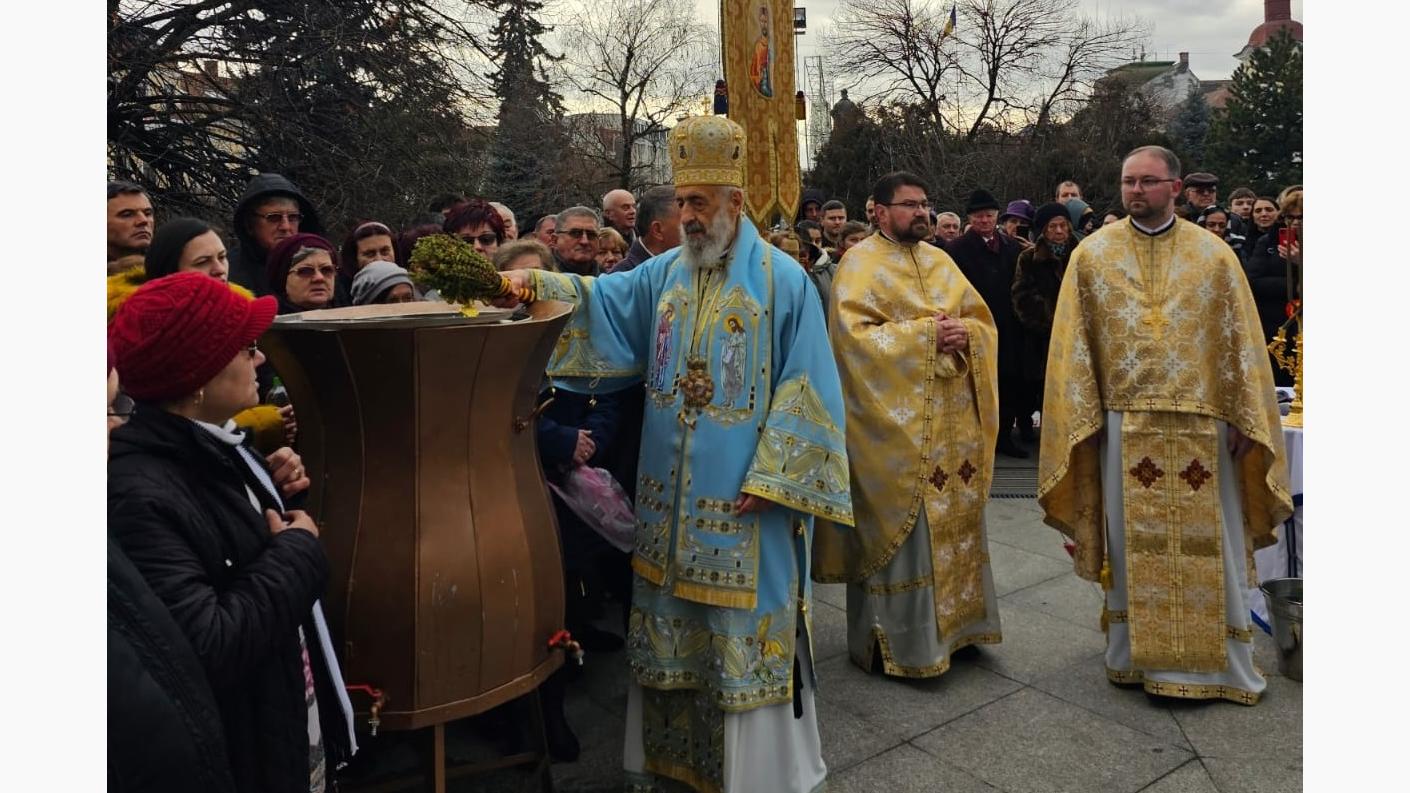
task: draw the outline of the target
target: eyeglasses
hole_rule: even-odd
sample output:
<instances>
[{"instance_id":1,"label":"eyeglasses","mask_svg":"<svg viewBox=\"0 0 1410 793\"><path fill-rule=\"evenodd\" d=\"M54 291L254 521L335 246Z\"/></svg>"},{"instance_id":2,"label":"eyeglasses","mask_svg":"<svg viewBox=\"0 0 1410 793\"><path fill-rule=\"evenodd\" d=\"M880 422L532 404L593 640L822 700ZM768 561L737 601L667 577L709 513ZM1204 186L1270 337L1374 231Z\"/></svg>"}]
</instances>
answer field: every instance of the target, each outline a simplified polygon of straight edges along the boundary
<instances>
[{"instance_id":1,"label":"eyeglasses","mask_svg":"<svg viewBox=\"0 0 1410 793\"><path fill-rule=\"evenodd\" d=\"M1289 221L1300 221L1304 218L1302 214L1285 214L1281 215L1283 219Z\"/></svg>"},{"instance_id":2,"label":"eyeglasses","mask_svg":"<svg viewBox=\"0 0 1410 793\"><path fill-rule=\"evenodd\" d=\"M596 229L580 228L574 229L567 229L555 232L558 234L564 234L574 238L595 238L598 233Z\"/></svg>"},{"instance_id":3,"label":"eyeglasses","mask_svg":"<svg viewBox=\"0 0 1410 793\"><path fill-rule=\"evenodd\" d=\"M292 224L298 224L303 217L301 213L295 212L280 213L278 212L272 212L258 216L268 223L274 225L278 225L286 220Z\"/></svg>"},{"instance_id":4,"label":"eyeglasses","mask_svg":"<svg viewBox=\"0 0 1410 793\"><path fill-rule=\"evenodd\" d=\"M927 201L904 201L906 202L886 203L880 205L888 207L900 207L906 211L913 212L920 210L928 211L932 205Z\"/></svg>"},{"instance_id":5,"label":"eyeglasses","mask_svg":"<svg viewBox=\"0 0 1410 793\"><path fill-rule=\"evenodd\" d=\"M329 280L334 279L336 272L336 268L331 265L324 265L316 268L310 265L294 268L290 272L294 275L302 279L308 280L313 278L315 274L320 275Z\"/></svg>"},{"instance_id":6,"label":"eyeglasses","mask_svg":"<svg viewBox=\"0 0 1410 793\"><path fill-rule=\"evenodd\" d=\"M1190 186L1188 189L1196 193L1203 194L1214 194L1216 191L1216 187L1212 186Z\"/></svg>"},{"instance_id":7,"label":"eyeglasses","mask_svg":"<svg viewBox=\"0 0 1410 793\"><path fill-rule=\"evenodd\" d=\"M476 236L465 234L456 235L462 240L471 243L477 242L482 246L486 247L497 244L498 238L494 233L487 233Z\"/></svg>"},{"instance_id":8,"label":"eyeglasses","mask_svg":"<svg viewBox=\"0 0 1410 793\"><path fill-rule=\"evenodd\" d=\"M245 349L245 351L252 360L260 351L257 344L257 343L251 342Z\"/></svg>"},{"instance_id":9,"label":"eyeglasses","mask_svg":"<svg viewBox=\"0 0 1410 793\"><path fill-rule=\"evenodd\" d=\"M1122 188L1128 190L1133 189L1138 186L1143 190L1150 190L1155 188L1162 183L1168 182L1172 183L1177 180L1173 178L1165 178L1145 177L1138 179L1128 177L1122 179L1120 183Z\"/></svg>"}]
</instances>

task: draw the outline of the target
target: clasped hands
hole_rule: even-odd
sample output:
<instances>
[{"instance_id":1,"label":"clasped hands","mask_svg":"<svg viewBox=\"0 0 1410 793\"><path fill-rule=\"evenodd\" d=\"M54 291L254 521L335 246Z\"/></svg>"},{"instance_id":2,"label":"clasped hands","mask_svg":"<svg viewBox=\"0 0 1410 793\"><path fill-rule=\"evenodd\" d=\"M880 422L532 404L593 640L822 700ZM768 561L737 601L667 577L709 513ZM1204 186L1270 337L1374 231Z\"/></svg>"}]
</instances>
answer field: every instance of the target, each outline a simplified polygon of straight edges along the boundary
<instances>
[{"instance_id":1,"label":"clasped hands","mask_svg":"<svg viewBox=\"0 0 1410 793\"><path fill-rule=\"evenodd\" d=\"M287 446L277 450L265 459L272 481L280 490L284 498L289 498L308 489L311 483L300 456ZM283 515L271 509L266 509L265 515L271 534L277 534L288 528L299 528L310 532L316 537L319 533L316 524L308 513L302 510L291 510Z\"/></svg>"},{"instance_id":2,"label":"clasped hands","mask_svg":"<svg viewBox=\"0 0 1410 793\"><path fill-rule=\"evenodd\" d=\"M943 353L959 353L965 351L968 346L968 331L961 320L950 318L945 312L941 311L934 316L937 328L936 339L937 352Z\"/></svg>"},{"instance_id":3,"label":"clasped hands","mask_svg":"<svg viewBox=\"0 0 1410 793\"><path fill-rule=\"evenodd\" d=\"M280 490L284 498L289 498L308 489L312 483L308 477L300 456L287 446L277 450L265 459L272 481Z\"/></svg>"}]
</instances>

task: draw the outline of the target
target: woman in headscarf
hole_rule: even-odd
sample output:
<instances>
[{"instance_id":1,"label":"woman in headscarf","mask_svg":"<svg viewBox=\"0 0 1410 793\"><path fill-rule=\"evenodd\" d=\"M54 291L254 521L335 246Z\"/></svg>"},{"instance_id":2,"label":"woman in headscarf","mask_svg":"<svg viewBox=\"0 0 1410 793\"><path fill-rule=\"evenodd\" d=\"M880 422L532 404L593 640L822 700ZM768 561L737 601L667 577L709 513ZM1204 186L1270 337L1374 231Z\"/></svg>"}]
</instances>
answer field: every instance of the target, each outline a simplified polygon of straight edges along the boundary
<instances>
[{"instance_id":1,"label":"woman in headscarf","mask_svg":"<svg viewBox=\"0 0 1410 793\"><path fill-rule=\"evenodd\" d=\"M1246 238L1234 232L1232 228L1233 216L1228 210L1218 205L1214 204L1202 210L1196 219L1196 224L1208 230L1225 241L1235 252L1240 258L1241 264L1246 254L1245 249Z\"/></svg>"},{"instance_id":2,"label":"woman in headscarf","mask_svg":"<svg viewBox=\"0 0 1410 793\"><path fill-rule=\"evenodd\" d=\"M1083 199L1074 198L1068 200L1064 205L1069 218L1071 240L1072 244L1078 242L1097 227L1102 219L1096 217L1095 212ZM1036 233L1041 233L1036 223L1033 227Z\"/></svg>"},{"instance_id":3,"label":"woman in headscarf","mask_svg":"<svg viewBox=\"0 0 1410 793\"><path fill-rule=\"evenodd\" d=\"M328 240L316 234L299 233L286 238L274 246L269 255L267 269L271 292L278 300L279 314L295 313L304 311L336 307L339 303L336 297L337 269L335 264L336 250Z\"/></svg>"},{"instance_id":4,"label":"woman in headscarf","mask_svg":"<svg viewBox=\"0 0 1410 793\"><path fill-rule=\"evenodd\" d=\"M254 343L273 321L277 303L270 296L252 301L202 273L180 273L148 282L123 304L108 329L116 366L136 407L126 424L112 431L109 461L108 520L110 533L164 604L199 658L219 710L231 770L240 793L315 793L328 789L328 774L355 751L346 696L318 601L329 570L312 517L285 504L310 486L300 458L287 447L264 459L251 451L230 417L258 402L255 369L265 358Z\"/></svg>"},{"instance_id":5,"label":"woman in headscarf","mask_svg":"<svg viewBox=\"0 0 1410 793\"><path fill-rule=\"evenodd\" d=\"M421 297L407 271L403 268L389 261L374 261L363 267L357 274L353 280L351 292L354 305L402 303L419 301Z\"/></svg>"},{"instance_id":6,"label":"woman in headscarf","mask_svg":"<svg viewBox=\"0 0 1410 793\"><path fill-rule=\"evenodd\" d=\"M1070 219L1069 208L1057 203L1047 203L1035 212L1033 228L1037 236L1034 246L1021 252L1018 257L1012 291L1014 314L1025 329L1022 368L1025 380L1041 410L1049 343L1058 294L1072 248L1075 244Z\"/></svg>"}]
</instances>

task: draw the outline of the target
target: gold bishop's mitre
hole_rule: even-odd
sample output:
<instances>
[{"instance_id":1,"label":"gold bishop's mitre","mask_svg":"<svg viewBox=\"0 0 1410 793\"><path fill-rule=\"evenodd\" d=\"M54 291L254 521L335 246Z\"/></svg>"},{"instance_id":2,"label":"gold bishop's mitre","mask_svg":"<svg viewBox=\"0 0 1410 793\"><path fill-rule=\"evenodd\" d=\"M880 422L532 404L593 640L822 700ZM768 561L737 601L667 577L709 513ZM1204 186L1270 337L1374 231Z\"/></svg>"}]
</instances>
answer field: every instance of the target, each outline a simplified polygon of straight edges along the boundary
<instances>
[{"instance_id":1,"label":"gold bishop's mitre","mask_svg":"<svg viewBox=\"0 0 1410 793\"><path fill-rule=\"evenodd\" d=\"M722 185L743 188L745 161L745 132L740 125L722 116L710 115L688 118L678 123L671 131L668 137L675 184L679 186L694 185Z\"/></svg>"}]
</instances>

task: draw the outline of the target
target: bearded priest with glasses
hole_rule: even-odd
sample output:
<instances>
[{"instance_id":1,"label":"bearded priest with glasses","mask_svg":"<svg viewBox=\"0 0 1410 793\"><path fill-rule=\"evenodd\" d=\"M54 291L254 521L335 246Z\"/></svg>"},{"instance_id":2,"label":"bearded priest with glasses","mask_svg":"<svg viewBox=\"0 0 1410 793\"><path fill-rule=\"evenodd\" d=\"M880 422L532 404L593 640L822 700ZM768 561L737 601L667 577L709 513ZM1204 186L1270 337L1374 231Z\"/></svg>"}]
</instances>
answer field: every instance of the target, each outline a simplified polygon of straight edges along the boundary
<instances>
[{"instance_id":1,"label":"bearded priest with glasses","mask_svg":"<svg viewBox=\"0 0 1410 793\"><path fill-rule=\"evenodd\" d=\"M548 370L558 388L588 392L611 391L644 380L646 400L637 489L633 600L627 640L630 669L624 762L630 791L655 790L663 777L702 791L813 791L821 788L827 773L821 756L810 651L810 547L815 516L850 526L852 519L842 395L817 291L802 268L764 240L742 214L746 134L738 124L720 116L686 118L668 134L684 243L629 270L596 278L528 269L503 273L515 289L528 288L541 300L564 300L577 306Z\"/></svg>"},{"instance_id":2,"label":"bearded priest with glasses","mask_svg":"<svg viewBox=\"0 0 1410 793\"><path fill-rule=\"evenodd\" d=\"M951 653L967 645L1001 641L999 614L990 567L984 517L992 472L998 416L996 327L986 302L945 252L923 242L930 234L926 184L912 173L898 172L883 177L874 188L879 231L846 252L833 283L829 330L845 397L855 528L821 520L814 550L814 580L847 583L848 646L852 660L864 669L904 678L937 677L949 670Z\"/></svg>"}]
</instances>

